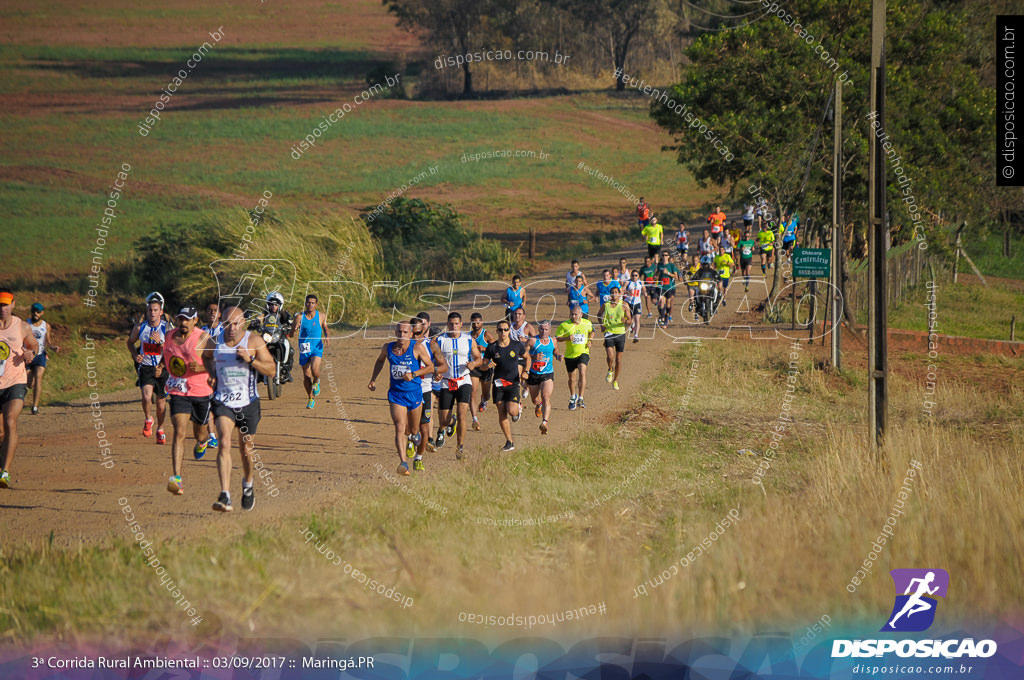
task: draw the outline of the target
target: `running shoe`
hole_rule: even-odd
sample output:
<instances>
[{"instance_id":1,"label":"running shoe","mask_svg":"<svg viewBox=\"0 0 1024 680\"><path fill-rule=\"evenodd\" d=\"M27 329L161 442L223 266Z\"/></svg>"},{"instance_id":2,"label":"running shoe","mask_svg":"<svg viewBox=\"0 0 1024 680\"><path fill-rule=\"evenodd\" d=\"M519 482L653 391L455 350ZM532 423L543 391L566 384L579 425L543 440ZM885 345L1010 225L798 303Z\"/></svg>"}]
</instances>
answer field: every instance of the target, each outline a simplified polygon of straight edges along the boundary
<instances>
[{"instance_id":1,"label":"running shoe","mask_svg":"<svg viewBox=\"0 0 1024 680\"><path fill-rule=\"evenodd\" d=\"M540 429L541 434L547 434L548 432L548 422L549 421L545 420L541 422Z\"/></svg>"},{"instance_id":2,"label":"running shoe","mask_svg":"<svg viewBox=\"0 0 1024 680\"><path fill-rule=\"evenodd\" d=\"M160 445L166 444L166 435L163 429L161 429L156 432L156 443Z\"/></svg>"},{"instance_id":3,"label":"running shoe","mask_svg":"<svg viewBox=\"0 0 1024 680\"><path fill-rule=\"evenodd\" d=\"M652 314L649 312L648 311L647 318L652 318Z\"/></svg>"},{"instance_id":4,"label":"running shoe","mask_svg":"<svg viewBox=\"0 0 1024 680\"><path fill-rule=\"evenodd\" d=\"M218 448L219 443L215 436L211 433L207 440L207 446L210 448Z\"/></svg>"},{"instance_id":5,"label":"running shoe","mask_svg":"<svg viewBox=\"0 0 1024 680\"><path fill-rule=\"evenodd\" d=\"M586 407L583 398L579 398L577 402L577 407L585 409Z\"/></svg>"},{"instance_id":6,"label":"running shoe","mask_svg":"<svg viewBox=\"0 0 1024 680\"><path fill-rule=\"evenodd\" d=\"M638 336L634 336L632 340L633 343L638 343L639 341L639 340Z\"/></svg>"},{"instance_id":7,"label":"running shoe","mask_svg":"<svg viewBox=\"0 0 1024 680\"><path fill-rule=\"evenodd\" d=\"M575 410L577 407L577 399L578 399L577 395L573 394L570 399L569 406L568 405L569 410Z\"/></svg>"},{"instance_id":8,"label":"running shoe","mask_svg":"<svg viewBox=\"0 0 1024 680\"><path fill-rule=\"evenodd\" d=\"M464 449L462 445L459 445L456 454L456 459L461 461L464 457Z\"/></svg>"},{"instance_id":9,"label":"running shoe","mask_svg":"<svg viewBox=\"0 0 1024 680\"><path fill-rule=\"evenodd\" d=\"M608 371L608 372L606 376L606 382L611 383L613 380L613 371Z\"/></svg>"},{"instance_id":10,"label":"running shoe","mask_svg":"<svg viewBox=\"0 0 1024 680\"><path fill-rule=\"evenodd\" d=\"M228 493L222 491L217 500L212 507L213 510L223 512L230 512L234 510Z\"/></svg>"},{"instance_id":11,"label":"running shoe","mask_svg":"<svg viewBox=\"0 0 1024 680\"><path fill-rule=\"evenodd\" d=\"M667 322L670 323L673 321L673 317L671 315L667 317Z\"/></svg>"},{"instance_id":12,"label":"running shoe","mask_svg":"<svg viewBox=\"0 0 1024 680\"><path fill-rule=\"evenodd\" d=\"M522 415L522 409L520 406L520 408L515 415L511 416L511 420L513 423L518 422Z\"/></svg>"},{"instance_id":13,"label":"running shoe","mask_svg":"<svg viewBox=\"0 0 1024 680\"><path fill-rule=\"evenodd\" d=\"M422 458L415 458L413 462L413 470L418 471L424 471L425 469L424 464Z\"/></svg>"},{"instance_id":14,"label":"running shoe","mask_svg":"<svg viewBox=\"0 0 1024 680\"><path fill-rule=\"evenodd\" d=\"M401 462L397 469L397 474L405 476L409 476L411 473L407 462Z\"/></svg>"},{"instance_id":15,"label":"running shoe","mask_svg":"<svg viewBox=\"0 0 1024 680\"><path fill-rule=\"evenodd\" d=\"M727 305L726 306L726 301L724 298L721 302L721 305L724 309Z\"/></svg>"},{"instance_id":16,"label":"running shoe","mask_svg":"<svg viewBox=\"0 0 1024 680\"><path fill-rule=\"evenodd\" d=\"M415 446L410 439L408 442L407 440L407 445L406 449L407 455L414 455L415 453Z\"/></svg>"},{"instance_id":17,"label":"running shoe","mask_svg":"<svg viewBox=\"0 0 1024 680\"><path fill-rule=\"evenodd\" d=\"M445 442L445 436L443 428L438 431L436 436L435 443L435 447L438 449L443 447Z\"/></svg>"},{"instance_id":18,"label":"running shoe","mask_svg":"<svg viewBox=\"0 0 1024 680\"><path fill-rule=\"evenodd\" d=\"M510 441L506 441L505 445L503 446L501 450L505 452L510 452L515 450L514 444Z\"/></svg>"},{"instance_id":19,"label":"running shoe","mask_svg":"<svg viewBox=\"0 0 1024 680\"><path fill-rule=\"evenodd\" d=\"M195 460L201 460L204 456L207 449L209 445L209 438L202 442L197 442L194 447L193 452Z\"/></svg>"},{"instance_id":20,"label":"running shoe","mask_svg":"<svg viewBox=\"0 0 1024 680\"><path fill-rule=\"evenodd\" d=\"M613 382L613 388L614 390L618 390L620 389L617 380Z\"/></svg>"},{"instance_id":21,"label":"running shoe","mask_svg":"<svg viewBox=\"0 0 1024 680\"><path fill-rule=\"evenodd\" d=\"M319 396L320 392L320 381L318 380L313 384L312 389L312 396L315 397Z\"/></svg>"},{"instance_id":22,"label":"running shoe","mask_svg":"<svg viewBox=\"0 0 1024 680\"><path fill-rule=\"evenodd\" d=\"M180 476L170 476L167 488L170 493L177 495L184 495L183 482Z\"/></svg>"},{"instance_id":23,"label":"running shoe","mask_svg":"<svg viewBox=\"0 0 1024 680\"><path fill-rule=\"evenodd\" d=\"M485 412L487 408L487 400L483 400L479 403L478 407L478 411L481 412Z\"/></svg>"},{"instance_id":24,"label":"running shoe","mask_svg":"<svg viewBox=\"0 0 1024 680\"><path fill-rule=\"evenodd\" d=\"M478 431L481 429L480 426L478 419L474 417L472 423L472 428L474 431Z\"/></svg>"},{"instance_id":25,"label":"running shoe","mask_svg":"<svg viewBox=\"0 0 1024 680\"><path fill-rule=\"evenodd\" d=\"M38 407L34 406L31 409L31 414L34 415L39 415L39 411Z\"/></svg>"},{"instance_id":26,"label":"running shoe","mask_svg":"<svg viewBox=\"0 0 1024 680\"><path fill-rule=\"evenodd\" d=\"M11 480L10 476L7 470L2 470L0 473L0 488L10 488Z\"/></svg>"},{"instance_id":27,"label":"running shoe","mask_svg":"<svg viewBox=\"0 0 1024 680\"><path fill-rule=\"evenodd\" d=\"M694 315L694 319L696 322L699 318L699 316L696 312Z\"/></svg>"},{"instance_id":28,"label":"running shoe","mask_svg":"<svg viewBox=\"0 0 1024 680\"><path fill-rule=\"evenodd\" d=\"M255 496L253 486L247 486L249 487L243 485L241 505L244 510L253 510Z\"/></svg>"},{"instance_id":29,"label":"running shoe","mask_svg":"<svg viewBox=\"0 0 1024 680\"><path fill-rule=\"evenodd\" d=\"M311 398L310 398L307 403L306 408L309 409L313 409L315 406L315 399Z\"/></svg>"},{"instance_id":30,"label":"running shoe","mask_svg":"<svg viewBox=\"0 0 1024 680\"><path fill-rule=\"evenodd\" d=\"M541 417L543 413L543 404L538 404L535 408L535 416L537 417Z\"/></svg>"},{"instance_id":31,"label":"running shoe","mask_svg":"<svg viewBox=\"0 0 1024 680\"><path fill-rule=\"evenodd\" d=\"M446 427L445 430L446 435L449 437L453 436L455 434L457 425L458 423L457 416L453 414L451 424Z\"/></svg>"},{"instance_id":32,"label":"running shoe","mask_svg":"<svg viewBox=\"0 0 1024 680\"><path fill-rule=\"evenodd\" d=\"M426 446L426 448L427 452L431 452L432 453L436 452L436 448L434 444L429 440L428 439Z\"/></svg>"},{"instance_id":33,"label":"running shoe","mask_svg":"<svg viewBox=\"0 0 1024 680\"><path fill-rule=\"evenodd\" d=\"M150 419L146 419L143 430L144 437L148 437L152 436L153 426L153 421L150 417Z\"/></svg>"},{"instance_id":34,"label":"running shoe","mask_svg":"<svg viewBox=\"0 0 1024 680\"><path fill-rule=\"evenodd\" d=\"M413 443L413 445L418 447L422 439L421 433L417 432L409 436L409 440Z\"/></svg>"},{"instance_id":35,"label":"running shoe","mask_svg":"<svg viewBox=\"0 0 1024 680\"><path fill-rule=\"evenodd\" d=\"M693 311L693 305L692 300L688 305L688 311Z\"/></svg>"}]
</instances>

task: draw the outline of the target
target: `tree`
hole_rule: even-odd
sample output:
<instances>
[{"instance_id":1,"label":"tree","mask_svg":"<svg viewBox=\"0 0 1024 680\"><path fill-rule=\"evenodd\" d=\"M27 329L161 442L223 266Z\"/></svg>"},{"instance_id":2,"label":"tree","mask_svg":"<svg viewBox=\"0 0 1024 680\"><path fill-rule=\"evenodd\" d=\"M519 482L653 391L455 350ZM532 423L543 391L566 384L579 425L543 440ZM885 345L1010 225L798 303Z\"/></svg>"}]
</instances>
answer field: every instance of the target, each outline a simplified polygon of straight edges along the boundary
<instances>
[{"instance_id":1,"label":"tree","mask_svg":"<svg viewBox=\"0 0 1024 680\"><path fill-rule=\"evenodd\" d=\"M775 14L736 29L702 36L686 52L691 61L681 82L670 88L675 109L658 100L652 104L652 118L673 134L679 162L689 169L701 185L720 184L734 200L748 195L749 186L759 186L768 200L783 209L830 204L832 173L829 114L831 94L837 76L844 78L843 207L846 248L855 250L864 241L867 218L868 134L875 134L869 120L870 1L856 0L840 5L823 0L793 0L784 7L797 31ZM889 0L887 16L887 118L884 133L894 153L887 165L890 179L887 202L895 243L911 240L915 215L928 223L927 212L956 216L976 215L991 204L985 202L994 172L994 142L991 137L995 95L992 88L981 85L976 55L980 47L966 37L969 13L954 3ZM830 213L818 216L818 223L830 221ZM930 222L922 233L935 237ZM907 183L916 209L908 202Z\"/></svg>"},{"instance_id":2,"label":"tree","mask_svg":"<svg viewBox=\"0 0 1024 680\"><path fill-rule=\"evenodd\" d=\"M400 27L420 35L424 42L437 50L440 58L470 55L487 46L490 18L499 11L500 0L381 0L396 17ZM463 95L473 95L471 60L465 59L461 65L464 77Z\"/></svg>"},{"instance_id":3,"label":"tree","mask_svg":"<svg viewBox=\"0 0 1024 680\"><path fill-rule=\"evenodd\" d=\"M623 91L625 86L623 75L630 50L643 31L650 29L650 25L656 20L659 10L664 10L664 0L565 0L564 5L573 15L581 26L586 26L588 31L600 35L607 45L613 65L616 70L616 90Z\"/></svg>"}]
</instances>

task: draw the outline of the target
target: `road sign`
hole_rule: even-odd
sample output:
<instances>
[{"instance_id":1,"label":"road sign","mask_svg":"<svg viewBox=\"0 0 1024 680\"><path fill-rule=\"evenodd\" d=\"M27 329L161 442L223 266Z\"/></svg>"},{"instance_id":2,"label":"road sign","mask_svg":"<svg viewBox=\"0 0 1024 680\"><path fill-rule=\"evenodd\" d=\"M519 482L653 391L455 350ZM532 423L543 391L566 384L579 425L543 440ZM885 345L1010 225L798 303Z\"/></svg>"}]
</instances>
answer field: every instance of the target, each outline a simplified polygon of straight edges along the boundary
<instances>
[{"instance_id":1,"label":"road sign","mask_svg":"<svg viewBox=\"0 0 1024 680\"><path fill-rule=\"evenodd\" d=\"M794 248L792 260L794 277L804 277L827 278L831 267L831 254L829 248Z\"/></svg>"}]
</instances>

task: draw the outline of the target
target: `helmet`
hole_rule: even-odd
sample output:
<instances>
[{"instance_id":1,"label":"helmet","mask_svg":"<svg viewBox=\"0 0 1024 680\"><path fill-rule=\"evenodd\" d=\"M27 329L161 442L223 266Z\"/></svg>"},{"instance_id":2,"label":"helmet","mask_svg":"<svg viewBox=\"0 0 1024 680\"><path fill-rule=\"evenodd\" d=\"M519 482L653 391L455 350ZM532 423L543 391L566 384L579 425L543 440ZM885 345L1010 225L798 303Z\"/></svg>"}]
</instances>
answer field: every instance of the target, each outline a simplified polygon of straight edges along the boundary
<instances>
[{"instance_id":1,"label":"helmet","mask_svg":"<svg viewBox=\"0 0 1024 680\"><path fill-rule=\"evenodd\" d=\"M149 304L153 302L157 302L163 307L165 303L163 296L158 292L151 292L146 298L146 303Z\"/></svg>"},{"instance_id":2,"label":"helmet","mask_svg":"<svg viewBox=\"0 0 1024 680\"><path fill-rule=\"evenodd\" d=\"M705 255L700 258L700 261L701 265L705 265L705 264L709 265L713 264L713 258L709 255Z\"/></svg>"},{"instance_id":3,"label":"helmet","mask_svg":"<svg viewBox=\"0 0 1024 680\"><path fill-rule=\"evenodd\" d=\"M284 299L280 292L274 291L267 295L266 302L268 303L275 302L279 305L283 306L284 302Z\"/></svg>"}]
</instances>

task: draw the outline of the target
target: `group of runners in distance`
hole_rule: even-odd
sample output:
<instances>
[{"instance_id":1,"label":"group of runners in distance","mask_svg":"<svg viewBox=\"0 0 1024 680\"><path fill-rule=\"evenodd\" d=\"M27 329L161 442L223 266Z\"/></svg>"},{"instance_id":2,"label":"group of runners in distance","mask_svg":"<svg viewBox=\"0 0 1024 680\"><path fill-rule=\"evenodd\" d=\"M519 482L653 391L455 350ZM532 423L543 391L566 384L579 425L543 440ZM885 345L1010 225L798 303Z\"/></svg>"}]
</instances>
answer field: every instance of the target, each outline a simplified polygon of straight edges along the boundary
<instances>
[{"instance_id":1,"label":"group of runners in distance","mask_svg":"<svg viewBox=\"0 0 1024 680\"><path fill-rule=\"evenodd\" d=\"M592 286L574 259L564 281L569 317L553 328L551 319L532 324L526 320L527 293L518 274L504 292L504 318L488 329L480 312L472 314L466 331L461 313L449 311L443 329L435 330L426 311L395 325L395 340L382 346L367 387L374 392L379 373L388 366L388 399L401 475L424 470L423 453L439 450L453 437L456 459L464 459L466 431L481 429L480 418L492 402L505 443L502 451L515 451L512 427L523 415L522 401L528 395L543 435L550 431L556 362L564 362L570 410L583 409L594 335L602 334L609 387L618 391L627 339L638 342L643 312L663 328L672 322L677 286L696 281L715 280L724 299L736 265L748 290L755 249L759 252L762 273L772 266L777 240L782 254L790 254L796 244L799 216L787 215L777 226L764 204L744 206L742 231L716 206L692 254L684 222L678 225L675 259L665 246L663 228L642 197L636 215L648 251L642 266L631 268L623 257ZM257 383L277 376L291 382L290 372L268 348L264 334L282 328L286 339L297 335L307 408L312 409L320 392L320 368L324 349L329 344L327 321L318 309L317 295L307 295L301 314L287 314L281 293L271 292L262 311L210 301L202 311L206 322L200 326L199 310L186 304L171 319L158 292L147 296L144 316L134 325L126 343L137 374L144 420L142 435L164 445L168 398L172 431L170 493L184 495L182 467L187 438L194 438L193 457L201 460L208 449L216 449L221 491L212 509L231 512L232 437L237 435L243 475L241 506L248 511L254 507L254 472L261 467L254 440L261 416ZM31 324L14 316L14 295L9 289L0 289L0 408L3 418L1 489L10 487L9 469L17 446L17 422L30 386L36 389L31 413L37 414L47 350L60 351L50 340L41 303L31 305ZM693 311L694 287L687 285L689 311Z\"/></svg>"}]
</instances>

